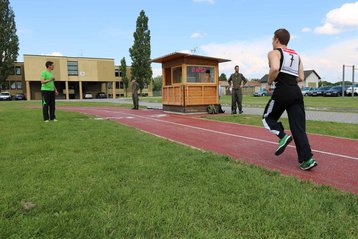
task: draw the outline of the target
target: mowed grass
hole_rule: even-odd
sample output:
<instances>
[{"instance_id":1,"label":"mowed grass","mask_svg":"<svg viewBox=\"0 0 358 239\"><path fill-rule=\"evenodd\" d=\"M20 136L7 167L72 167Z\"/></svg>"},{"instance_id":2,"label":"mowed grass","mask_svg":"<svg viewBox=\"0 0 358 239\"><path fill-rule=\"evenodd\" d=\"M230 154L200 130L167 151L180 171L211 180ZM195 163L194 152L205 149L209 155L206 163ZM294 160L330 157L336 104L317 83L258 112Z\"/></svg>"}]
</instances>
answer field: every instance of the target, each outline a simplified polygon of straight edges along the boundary
<instances>
[{"instance_id":1,"label":"mowed grass","mask_svg":"<svg viewBox=\"0 0 358 239\"><path fill-rule=\"evenodd\" d=\"M306 132L310 133L342 137L354 139L358 139L358 125L356 124L341 123L333 122L318 121L306 120ZM237 115L221 114L217 114L204 117L213 120L228 122L259 126L263 128L262 116L258 115L251 115L247 114ZM282 118L278 121L282 122L282 123L287 133L290 129L287 118Z\"/></svg>"},{"instance_id":2,"label":"mowed grass","mask_svg":"<svg viewBox=\"0 0 358 239\"><path fill-rule=\"evenodd\" d=\"M41 109L22 108L26 103L0 102L0 121L1 133L0 150L0 238L311 238L358 238L358 196L339 191L326 186L320 186L233 160L225 156L200 151L143 133L133 128L123 126L115 122L104 120L95 120L90 116L69 112L57 111L58 122L42 123Z\"/></svg>"},{"instance_id":3,"label":"mowed grass","mask_svg":"<svg viewBox=\"0 0 358 239\"><path fill-rule=\"evenodd\" d=\"M336 111L345 111L358 113L358 97L353 98L348 96L346 97L304 97L304 100L306 109L311 110ZM263 97L256 97L249 95L243 95L243 107L255 107L264 108L270 98L269 96ZM222 105L231 105L231 95L226 95L219 98ZM161 97L143 97L139 100L157 103L161 103Z\"/></svg>"}]
</instances>

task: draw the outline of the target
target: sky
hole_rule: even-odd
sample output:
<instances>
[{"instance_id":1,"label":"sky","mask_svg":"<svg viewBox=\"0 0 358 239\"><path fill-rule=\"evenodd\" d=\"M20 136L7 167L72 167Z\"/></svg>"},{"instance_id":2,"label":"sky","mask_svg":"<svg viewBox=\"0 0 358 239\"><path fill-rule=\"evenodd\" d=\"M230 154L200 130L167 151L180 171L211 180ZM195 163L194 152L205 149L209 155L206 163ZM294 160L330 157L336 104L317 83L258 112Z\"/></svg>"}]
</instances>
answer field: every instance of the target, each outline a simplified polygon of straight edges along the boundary
<instances>
[{"instance_id":1,"label":"sky","mask_svg":"<svg viewBox=\"0 0 358 239\"><path fill-rule=\"evenodd\" d=\"M296 50L301 56L305 70L315 70L323 80L333 82L342 81L342 65L358 66L358 1L330 0L303 0L299 1L283 0L129 0L64 0L58 1L30 0L9 0L14 13L20 46L18 61L23 61L23 54L48 55L57 55L73 57L87 57L112 58L118 66L124 56L128 65L132 65L128 49L133 46L133 36L140 11L144 10L147 17L151 36L151 59L175 52L183 52L206 56L228 59L232 61L219 64L219 71L229 76L234 70L234 65L239 65L241 73L248 79L259 78L268 73L267 53L272 49L273 32L279 28L285 28L292 34L288 47ZM152 63L153 77L161 75L161 64ZM352 80L352 68L346 68L344 80ZM354 81L358 81L357 75Z\"/></svg>"}]
</instances>

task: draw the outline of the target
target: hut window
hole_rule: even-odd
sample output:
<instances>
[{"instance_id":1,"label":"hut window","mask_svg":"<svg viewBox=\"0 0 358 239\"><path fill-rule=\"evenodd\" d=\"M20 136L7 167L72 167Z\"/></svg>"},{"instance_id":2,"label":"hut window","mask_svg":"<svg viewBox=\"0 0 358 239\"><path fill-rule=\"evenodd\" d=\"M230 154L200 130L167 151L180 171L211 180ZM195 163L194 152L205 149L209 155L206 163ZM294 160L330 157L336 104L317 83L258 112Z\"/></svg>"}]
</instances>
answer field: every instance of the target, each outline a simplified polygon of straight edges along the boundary
<instances>
[{"instance_id":1,"label":"hut window","mask_svg":"<svg viewBox=\"0 0 358 239\"><path fill-rule=\"evenodd\" d=\"M179 67L174 67L172 68L173 74L173 84L178 83L182 83L182 68L181 66Z\"/></svg>"},{"instance_id":2,"label":"hut window","mask_svg":"<svg viewBox=\"0 0 358 239\"><path fill-rule=\"evenodd\" d=\"M215 81L215 69L214 67L200 66L187 66L187 82L194 83L214 83Z\"/></svg>"}]
</instances>

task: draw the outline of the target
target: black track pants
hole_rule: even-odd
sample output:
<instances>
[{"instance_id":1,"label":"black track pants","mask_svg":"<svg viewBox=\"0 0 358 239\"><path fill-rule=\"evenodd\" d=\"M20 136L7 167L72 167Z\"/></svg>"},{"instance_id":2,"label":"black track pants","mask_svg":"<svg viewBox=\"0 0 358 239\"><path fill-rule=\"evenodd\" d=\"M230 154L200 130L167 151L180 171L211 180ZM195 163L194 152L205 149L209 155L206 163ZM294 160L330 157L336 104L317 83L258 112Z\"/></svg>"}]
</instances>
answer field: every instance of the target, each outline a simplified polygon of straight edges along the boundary
<instances>
[{"instance_id":1,"label":"black track pants","mask_svg":"<svg viewBox=\"0 0 358 239\"><path fill-rule=\"evenodd\" d=\"M283 138L285 135L283 125L278 121L281 116L285 110L287 111L289 123L293 138L295 142L298 158L299 163L306 161L313 156L311 150L306 132L306 123L304 106L303 99L298 99L283 101L278 101L271 98L267 105L266 105L262 120L265 127L271 132L277 135L279 138Z\"/></svg>"},{"instance_id":2,"label":"black track pants","mask_svg":"<svg viewBox=\"0 0 358 239\"><path fill-rule=\"evenodd\" d=\"M43 115L43 119L46 120L53 120L56 118L55 115L55 91L41 91L42 95L42 99Z\"/></svg>"}]
</instances>

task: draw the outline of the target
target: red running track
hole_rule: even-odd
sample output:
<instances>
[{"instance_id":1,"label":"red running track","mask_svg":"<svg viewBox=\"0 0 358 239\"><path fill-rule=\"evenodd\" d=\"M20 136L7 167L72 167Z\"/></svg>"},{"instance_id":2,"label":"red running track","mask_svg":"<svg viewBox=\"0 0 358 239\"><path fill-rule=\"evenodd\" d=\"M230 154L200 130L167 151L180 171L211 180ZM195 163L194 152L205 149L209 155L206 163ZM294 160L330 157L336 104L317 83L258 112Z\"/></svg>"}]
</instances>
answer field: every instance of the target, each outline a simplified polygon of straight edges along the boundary
<instances>
[{"instance_id":1,"label":"red running track","mask_svg":"<svg viewBox=\"0 0 358 239\"><path fill-rule=\"evenodd\" d=\"M309 180L322 185L328 185L346 191L358 194L358 140L311 134L308 135L311 147L318 166L309 171L303 171L298 168L296 149L293 143L290 144L282 155L278 157L273 154L277 146L277 137L264 128L260 127L221 122L213 121L199 118L198 115L186 115L169 113L158 110L133 110L115 107L59 107L60 109L88 114L116 121L122 124L134 127L146 132L178 142L189 146L230 156L238 160L261 166L268 169L280 171L283 174L294 176L304 180Z\"/></svg>"}]
</instances>

